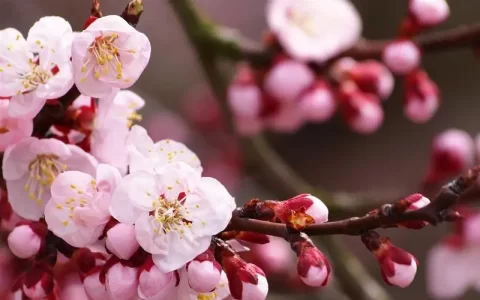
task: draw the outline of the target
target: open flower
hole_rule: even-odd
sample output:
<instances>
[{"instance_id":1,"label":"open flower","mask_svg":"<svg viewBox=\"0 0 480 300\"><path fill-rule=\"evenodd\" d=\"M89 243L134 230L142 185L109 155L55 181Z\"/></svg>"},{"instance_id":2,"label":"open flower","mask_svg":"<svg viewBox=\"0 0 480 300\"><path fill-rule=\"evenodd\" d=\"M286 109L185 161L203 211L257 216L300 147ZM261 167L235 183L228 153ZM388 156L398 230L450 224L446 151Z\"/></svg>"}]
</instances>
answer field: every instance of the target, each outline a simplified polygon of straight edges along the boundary
<instances>
[{"instance_id":1,"label":"open flower","mask_svg":"<svg viewBox=\"0 0 480 300\"><path fill-rule=\"evenodd\" d=\"M129 134L127 140L128 156L130 172L134 172L138 170L153 172L154 167L160 164L165 164L180 161L192 166L200 175L202 171L201 163L196 154L194 153L183 144L169 139L164 140L154 143L144 128L134 124Z\"/></svg>"},{"instance_id":2,"label":"open flower","mask_svg":"<svg viewBox=\"0 0 480 300\"><path fill-rule=\"evenodd\" d=\"M354 6L347 0L324 0L320 1L302 0L269 0L267 7L267 21L270 28L276 36L288 54L297 59L304 60L313 60L319 62L324 62L334 56L351 47L359 40L362 29L362 25L360 17Z\"/></svg>"},{"instance_id":3,"label":"open flower","mask_svg":"<svg viewBox=\"0 0 480 300\"><path fill-rule=\"evenodd\" d=\"M173 162L156 169L155 174L144 171L134 172L126 176L120 183L112 198L110 210L113 217L123 223L135 224L136 236L141 247L152 255L153 260L162 272L169 272L178 269L207 249L211 241L211 237L226 228L231 217L235 204L234 200L222 184L213 178L203 177L192 167L182 162Z\"/></svg>"},{"instance_id":4,"label":"open flower","mask_svg":"<svg viewBox=\"0 0 480 300\"><path fill-rule=\"evenodd\" d=\"M0 39L1 43L0 52L0 97L10 97L9 114L13 117L22 117L33 118L40 110L48 99L53 99L63 96L73 85L73 72L70 60L70 50L67 44L73 35L70 23L59 17L44 17L33 25L26 41L18 29L8 28L0 31Z\"/></svg>"},{"instance_id":5,"label":"open flower","mask_svg":"<svg viewBox=\"0 0 480 300\"><path fill-rule=\"evenodd\" d=\"M100 237L106 224L110 218L109 207L111 197L118 183L121 179L120 173L117 169L109 165L103 164L99 164L96 171L96 180L89 174L77 171L69 171L58 175L51 187L51 191L52 197L45 207L45 216L48 227L51 231L71 245L77 247L85 247L91 245Z\"/></svg>"},{"instance_id":6,"label":"open flower","mask_svg":"<svg viewBox=\"0 0 480 300\"><path fill-rule=\"evenodd\" d=\"M137 80L145 68L149 60L151 52L151 47L148 38L131 26L120 16L111 15L100 18L96 20L82 32L75 35L72 46L72 60L74 68L75 83L79 90L85 95L99 98L108 96L114 88L127 88L133 85Z\"/></svg>"},{"instance_id":7,"label":"open flower","mask_svg":"<svg viewBox=\"0 0 480 300\"><path fill-rule=\"evenodd\" d=\"M0 100L0 151L4 151L9 145L14 144L18 142L24 138L30 136L33 130L33 123L32 119L15 118L8 115L9 100Z\"/></svg>"},{"instance_id":8,"label":"open flower","mask_svg":"<svg viewBox=\"0 0 480 300\"><path fill-rule=\"evenodd\" d=\"M67 170L77 170L91 174L95 173L96 160L90 155L78 147L73 145L67 145L55 139L40 139L32 137L28 137L16 144L8 147L5 152L2 169L3 169L3 175L6 181L8 193L8 198L13 210L19 215L24 218L32 220L38 220L43 216L45 205L51 196L50 191L50 187L57 176Z\"/></svg>"}]
</instances>

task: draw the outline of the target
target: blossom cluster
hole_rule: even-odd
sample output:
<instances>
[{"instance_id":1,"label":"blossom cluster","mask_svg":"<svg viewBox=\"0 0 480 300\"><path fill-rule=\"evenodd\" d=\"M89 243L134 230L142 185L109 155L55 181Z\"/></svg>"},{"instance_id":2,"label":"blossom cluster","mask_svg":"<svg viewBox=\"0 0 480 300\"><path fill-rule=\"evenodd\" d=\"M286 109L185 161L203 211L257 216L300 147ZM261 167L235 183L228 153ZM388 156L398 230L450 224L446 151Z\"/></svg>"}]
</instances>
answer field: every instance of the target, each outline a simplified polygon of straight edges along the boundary
<instances>
[{"instance_id":1,"label":"blossom cluster","mask_svg":"<svg viewBox=\"0 0 480 300\"><path fill-rule=\"evenodd\" d=\"M266 14L271 36L267 41L267 48L274 49L275 56L268 66L251 66L245 63L239 65L228 94L230 107L236 120L237 130L243 135L255 135L267 129L283 132L294 132L307 122L321 123L331 119L337 110L351 129L362 134L372 134L382 125L384 118L381 101L388 99L394 89L394 79L392 73L404 77L404 115L414 123L423 123L431 119L438 108L440 95L437 86L420 66L421 58L421 50L413 39L415 35L446 20L449 15L449 6L445 0L410 0L408 13L402 23L398 37L384 47L382 57L383 63L375 60L356 61L349 57L337 59L344 52L361 42L362 22L359 14L349 0L308 1L270 0L267 5Z\"/></svg>"}]
</instances>

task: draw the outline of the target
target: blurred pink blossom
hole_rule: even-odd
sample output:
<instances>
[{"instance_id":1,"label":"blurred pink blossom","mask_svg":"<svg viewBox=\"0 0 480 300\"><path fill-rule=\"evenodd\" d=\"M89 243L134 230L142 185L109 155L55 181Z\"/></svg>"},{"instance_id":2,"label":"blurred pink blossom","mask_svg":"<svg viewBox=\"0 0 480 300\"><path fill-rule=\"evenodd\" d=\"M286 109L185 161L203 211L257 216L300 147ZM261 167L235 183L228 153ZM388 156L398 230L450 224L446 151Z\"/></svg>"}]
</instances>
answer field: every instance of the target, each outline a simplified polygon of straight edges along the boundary
<instances>
[{"instance_id":1,"label":"blurred pink blossom","mask_svg":"<svg viewBox=\"0 0 480 300\"><path fill-rule=\"evenodd\" d=\"M382 55L383 62L385 63L392 72L398 75L403 75L413 71L420 66L421 58L421 53L419 48L413 41L409 40L400 39L392 42L385 46Z\"/></svg>"},{"instance_id":2,"label":"blurred pink blossom","mask_svg":"<svg viewBox=\"0 0 480 300\"><path fill-rule=\"evenodd\" d=\"M424 123L431 119L439 108L440 102L440 94L437 85L431 79L425 71L421 70L419 71L414 71L406 76L404 89L405 93L404 98L404 114L409 120L415 123Z\"/></svg>"},{"instance_id":3,"label":"blurred pink blossom","mask_svg":"<svg viewBox=\"0 0 480 300\"><path fill-rule=\"evenodd\" d=\"M415 23L421 26L427 27L434 26L445 21L449 17L450 13L450 9L447 0L409 0L409 12Z\"/></svg>"}]
</instances>

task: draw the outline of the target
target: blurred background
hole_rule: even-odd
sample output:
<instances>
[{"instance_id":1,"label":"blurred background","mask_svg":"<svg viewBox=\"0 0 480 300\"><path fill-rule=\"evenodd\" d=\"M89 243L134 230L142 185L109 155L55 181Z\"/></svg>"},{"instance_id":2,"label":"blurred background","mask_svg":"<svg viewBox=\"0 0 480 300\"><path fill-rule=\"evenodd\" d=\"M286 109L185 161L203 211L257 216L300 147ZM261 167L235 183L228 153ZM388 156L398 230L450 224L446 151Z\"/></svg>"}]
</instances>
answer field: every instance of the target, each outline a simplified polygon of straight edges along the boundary
<instances>
[{"instance_id":1,"label":"blurred background","mask_svg":"<svg viewBox=\"0 0 480 300\"><path fill-rule=\"evenodd\" d=\"M337 117L326 124L305 126L293 135L272 135L271 139L279 152L306 180L327 190L357 192L379 188L415 191L424 175L428 163L430 142L435 134L451 127L463 129L474 135L480 131L479 113L480 67L471 50L456 50L426 55L424 59L424 66L441 89L442 103L437 115L427 124L415 125L404 118L402 112L401 82L397 81L394 95L385 103L385 123L374 135L363 136L350 132L346 125ZM182 120L177 117L192 114L184 108L186 102L198 99L209 99L208 92L204 87L204 80L194 54L166 0L160 1L144 0L145 11L137 28L148 36L152 44L152 57L146 70L132 89L147 100L147 107L142 112L145 126L151 131L152 136L159 138L168 137L183 140L197 150L202 161L208 161L207 171L235 190L239 202L262 195L247 178L237 182L237 172L228 159L237 159L235 151L224 150L233 145L231 139L213 131L205 138L185 128ZM1 0L0 28L15 27L26 35L31 25L42 16L58 15L68 19L75 30L81 30L90 10L90 0L21 0ZM265 0L195 0L196 4L210 17L219 23L238 29L245 35L256 40L261 40L266 28L264 13ZM412 286L406 289L384 286L397 299L429 299L425 290L424 269L422 265L430 248L448 229L447 224L436 228L429 228L416 232L404 230L391 230L387 233L401 247L414 254L420 262L419 272ZM393 37L406 10L407 0L388 1L382 0L355 0L354 2L361 14L364 22L364 37L380 39ZM480 1L457 0L449 2L452 13L450 20L440 26L436 30L477 22ZM374 258L361 244L359 239L347 237L346 241L354 252L362 258L375 278L381 281L378 265ZM120 14L128 0L101 0L104 14ZM305 295L306 299L343 299L338 295L327 289ZM205 117L216 112L207 105L193 109L194 113ZM290 299L292 295L272 295L269 299ZM478 295L472 293L461 299L478 299ZM172 109L176 114L169 114Z\"/></svg>"}]
</instances>

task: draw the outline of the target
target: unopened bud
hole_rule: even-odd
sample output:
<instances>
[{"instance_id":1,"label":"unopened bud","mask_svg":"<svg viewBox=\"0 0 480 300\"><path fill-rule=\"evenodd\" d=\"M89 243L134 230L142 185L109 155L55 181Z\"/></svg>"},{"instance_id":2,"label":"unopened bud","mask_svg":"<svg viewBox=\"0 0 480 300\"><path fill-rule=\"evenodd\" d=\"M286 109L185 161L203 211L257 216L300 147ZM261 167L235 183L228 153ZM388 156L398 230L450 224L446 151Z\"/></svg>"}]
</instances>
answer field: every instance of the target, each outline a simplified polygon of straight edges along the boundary
<instances>
[{"instance_id":1,"label":"unopened bud","mask_svg":"<svg viewBox=\"0 0 480 300\"><path fill-rule=\"evenodd\" d=\"M456 175L473 164L475 159L475 152L473 139L471 137L468 133L457 129L450 129L436 136L432 145L430 164L425 181L427 183L433 183Z\"/></svg>"},{"instance_id":2,"label":"unopened bud","mask_svg":"<svg viewBox=\"0 0 480 300\"><path fill-rule=\"evenodd\" d=\"M106 281L105 286L108 293L111 299L122 300L130 300L137 292L138 285L137 274L137 269L122 265L121 263L117 263L109 268L106 274Z\"/></svg>"},{"instance_id":3,"label":"unopened bud","mask_svg":"<svg viewBox=\"0 0 480 300\"><path fill-rule=\"evenodd\" d=\"M390 70L394 73L398 75L403 75L413 71L414 70L419 67L421 60L421 55L420 50L414 42L410 40L398 40L392 42L385 46L382 55L382 60Z\"/></svg>"},{"instance_id":4,"label":"unopened bud","mask_svg":"<svg viewBox=\"0 0 480 300\"><path fill-rule=\"evenodd\" d=\"M413 255L398 247L392 244L388 238L382 237L375 232L370 231L362 236L362 240L366 246L376 257L380 265L383 279L388 284L398 286L404 288L411 284L416 274L418 262Z\"/></svg>"},{"instance_id":5,"label":"unopened bud","mask_svg":"<svg viewBox=\"0 0 480 300\"><path fill-rule=\"evenodd\" d=\"M450 9L448 4L446 0L410 0L409 7L409 12L415 23L423 27L429 27L434 26L443 22L449 17L450 13Z\"/></svg>"},{"instance_id":6,"label":"unopened bud","mask_svg":"<svg viewBox=\"0 0 480 300\"><path fill-rule=\"evenodd\" d=\"M334 63L329 70L329 76L336 81L340 83L348 78L348 72L353 68L356 66L357 62L356 60L350 57L344 57L334 62Z\"/></svg>"},{"instance_id":7,"label":"unopened bud","mask_svg":"<svg viewBox=\"0 0 480 300\"><path fill-rule=\"evenodd\" d=\"M424 123L431 119L438 109L440 102L440 94L437 85L433 82L425 71L415 71L408 75L405 80L404 113L407 118L416 123Z\"/></svg>"},{"instance_id":8,"label":"unopened bud","mask_svg":"<svg viewBox=\"0 0 480 300\"><path fill-rule=\"evenodd\" d=\"M373 60L368 60L363 62L358 63L347 72L350 79L354 81L358 85L359 89L366 93L370 93L374 94L383 99L388 98L391 94L393 90L394 84L394 80L393 76L389 70L381 63L377 61Z\"/></svg>"},{"instance_id":9,"label":"unopened bud","mask_svg":"<svg viewBox=\"0 0 480 300\"><path fill-rule=\"evenodd\" d=\"M135 226L128 224L118 223L107 231L106 248L116 256L121 259L127 260L138 250L139 246L135 233Z\"/></svg>"},{"instance_id":10,"label":"unopened bud","mask_svg":"<svg viewBox=\"0 0 480 300\"><path fill-rule=\"evenodd\" d=\"M318 81L300 97L299 102L299 108L304 117L307 121L316 122L323 122L328 120L332 117L335 112L336 108L336 102L331 88L327 82L322 80L323 81Z\"/></svg>"},{"instance_id":11,"label":"unopened bud","mask_svg":"<svg viewBox=\"0 0 480 300\"><path fill-rule=\"evenodd\" d=\"M243 118L253 118L259 116L262 104L262 97L260 88L256 85L254 73L248 65L240 65L237 70L234 80L228 91L228 103L234 115Z\"/></svg>"},{"instance_id":12,"label":"unopened bud","mask_svg":"<svg viewBox=\"0 0 480 300\"><path fill-rule=\"evenodd\" d=\"M139 282L138 289L138 294L141 299L167 299L168 296L171 295L177 285L178 285L179 281L178 273L176 271L167 273L163 272L157 267L154 264L150 256L139 270L138 272L139 276L138 277Z\"/></svg>"},{"instance_id":13,"label":"unopened bud","mask_svg":"<svg viewBox=\"0 0 480 300\"><path fill-rule=\"evenodd\" d=\"M22 290L25 295L32 299L44 299L50 296L55 293L56 283L54 279L53 272L42 268L34 268L27 271L23 279L23 283Z\"/></svg>"},{"instance_id":14,"label":"unopened bud","mask_svg":"<svg viewBox=\"0 0 480 300\"><path fill-rule=\"evenodd\" d=\"M314 83L315 77L314 73L310 70L306 64L301 62L290 59L283 59L274 65L265 78L264 85L265 91L280 102L292 102L296 100L300 93Z\"/></svg>"},{"instance_id":15,"label":"unopened bud","mask_svg":"<svg viewBox=\"0 0 480 300\"><path fill-rule=\"evenodd\" d=\"M304 123L305 119L298 106L297 103L289 103L281 106L276 112L269 116L266 121L267 126L273 130L280 132L290 133L295 131L299 129Z\"/></svg>"},{"instance_id":16,"label":"unopened bud","mask_svg":"<svg viewBox=\"0 0 480 300\"><path fill-rule=\"evenodd\" d=\"M405 211L411 211L419 209L426 206L430 204L430 200L426 197L420 194L413 194L402 200L405 203L406 209ZM429 223L425 221L409 221L399 224L399 226L412 229L420 229L428 225Z\"/></svg>"},{"instance_id":17,"label":"unopened bud","mask_svg":"<svg viewBox=\"0 0 480 300\"><path fill-rule=\"evenodd\" d=\"M353 82L345 82L341 88L341 100L342 98L341 112L345 121L353 131L363 134L370 134L376 131L381 125L384 119L384 113L377 96L360 91Z\"/></svg>"},{"instance_id":18,"label":"unopened bud","mask_svg":"<svg viewBox=\"0 0 480 300\"><path fill-rule=\"evenodd\" d=\"M288 212L291 211L298 211L302 208L305 208L304 213L312 217L314 221L314 223L318 224L323 223L328 221L328 209L326 205L318 198L309 194L301 194L289 199L282 202L275 209L275 213L278 218L283 222L287 222Z\"/></svg>"},{"instance_id":19,"label":"unopened bud","mask_svg":"<svg viewBox=\"0 0 480 300\"><path fill-rule=\"evenodd\" d=\"M37 222L33 222L27 225L22 225L15 227L8 237L8 244L10 249L14 255L20 258L26 259L31 257L37 254L42 246L43 240L46 235L47 231L46 227L41 223Z\"/></svg>"},{"instance_id":20,"label":"unopened bud","mask_svg":"<svg viewBox=\"0 0 480 300\"><path fill-rule=\"evenodd\" d=\"M201 293L205 293L213 290L217 286L219 282L221 277L222 269L221 265L215 260L213 253L209 250L206 251L198 256L193 260L186 265L187 277L189 286L195 291Z\"/></svg>"},{"instance_id":21,"label":"unopened bud","mask_svg":"<svg viewBox=\"0 0 480 300\"><path fill-rule=\"evenodd\" d=\"M222 258L222 264L228 279L231 294L234 299L249 300L262 300L266 299L268 291L268 283L264 273L259 267L251 263L247 263L237 255L227 255Z\"/></svg>"},{"instance_id":22,"label":"unopened bud","mask_svg":"<svg viewBox=\"0 0 480 300\"><path fill-rule=\"evenodd\" d=\"M109 295L106 289L105 284L104 282L101 282L100 277L100 270L95 271L97 272L93 272L89 274L84 278L83 283L85 291L89 298L89 299L96 300L102 300L109 299Z\"/></svg>"}]
</instances>

